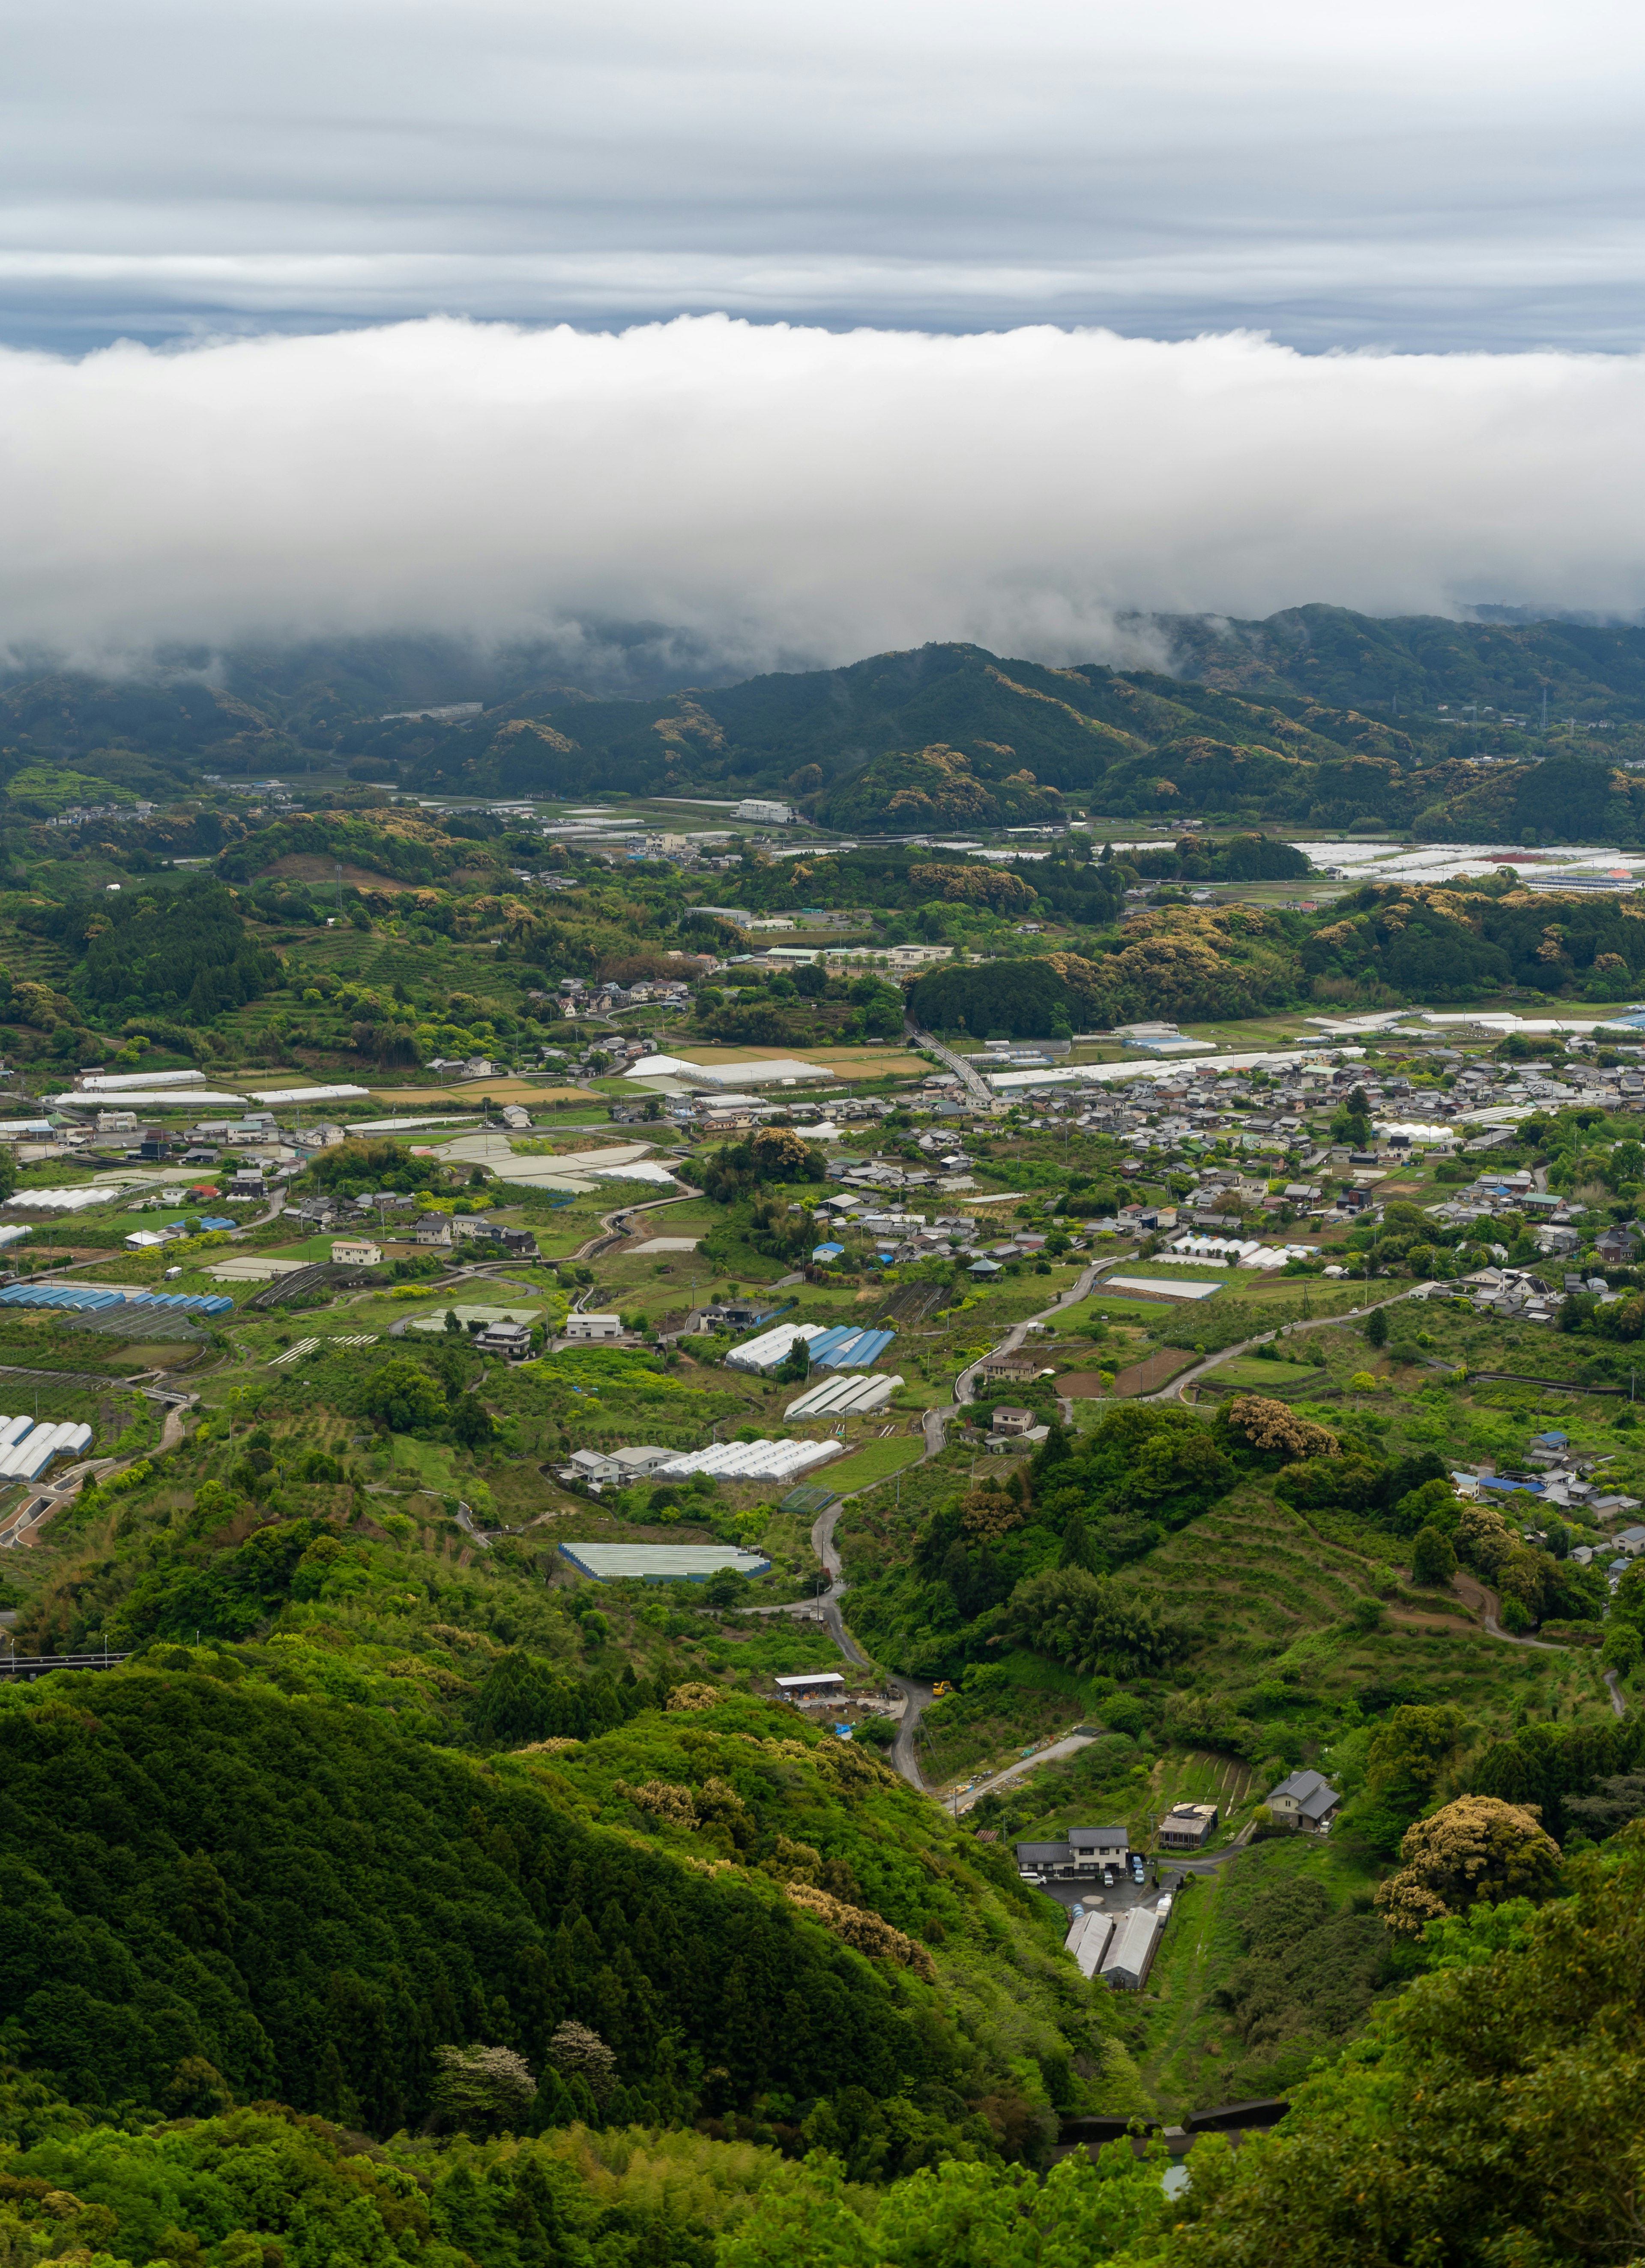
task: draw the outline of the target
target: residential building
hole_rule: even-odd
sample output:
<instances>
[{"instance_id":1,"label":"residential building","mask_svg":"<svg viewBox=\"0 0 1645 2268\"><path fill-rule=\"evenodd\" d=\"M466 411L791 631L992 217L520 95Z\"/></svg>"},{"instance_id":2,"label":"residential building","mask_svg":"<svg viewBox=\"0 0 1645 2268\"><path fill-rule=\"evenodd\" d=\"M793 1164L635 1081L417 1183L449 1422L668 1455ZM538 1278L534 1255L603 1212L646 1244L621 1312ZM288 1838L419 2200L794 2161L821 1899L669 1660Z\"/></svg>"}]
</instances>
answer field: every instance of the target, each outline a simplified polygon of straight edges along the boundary
<instances>
[{"instance_id":1,"label":"residential building","mask_svg":"<svg viewBox=\"0 0 1645 2268\"><path fill-rule=\"evenodd\" d=\"M572 1453L565 1466L560 1469L559 1476L562 1479L579 1480L598 1485L621 1478L621 1469L610 1454L590 1449L581 1449Z\"/></svg>"},{"instance_id":2,"label":"residential building","mask_svg":"<svg viewBox=\"0 0 1645 2268\"><path fill-rule=\"evenodd\" d=\"M1032 1357L1017 1352L985 1356L980 1366L983 1377L988 1380L1029 1381L1039 1375L1042 1366Z\"/></svg>"},{"instance_id":3,"label":"residential building","mask_svg":"<svg viewBox=\"0 0 1645 2268\"><path fill-rule=\"evenodd\" d=\"M1016 1849L1019 1874L1027 1881L1065 1877L1097 1877L1105 1867L1123 1868L1127 1857L1127 1834L1123 1825L1086 1828L1070 1828L1067 1842L1017 1844Z\"/></svg>"},{"instance_id":4,"label":"residential building","mask_svg":"<svg viewBox=\"0 0 1645 2268\"><path fill-rule=\"evenodd\" d=\"M624 1329L621 1315L613 1314L585 1313L568 1315L563 1329L563 1336L569 1340L610 1340L621 1337Z\"/></svg>"},{"instance_id":5,"label":"residential building","mask_svg":"<svg viewBox=\"0 0 1645 2268\"><path fill-rule=\"evenodd\" d=\"M1034 1413L1027 1408L999 1406L993 1411L992 1430L997 1433L1017 1437L1027 1434L1035 1425Z\"/></svg>"},{"instance_id":6,"label":"residential building","mask_svg":"<svg viewBox=\"0 0 1645 2268\"><path fill-rule=\"evenodd\" d=\"M527 1324L512 1322L490 1323L476 1336L474 1343L480 1352L499 1355L510 1361L525 1360L531 1353L531 1330Z\"/></svg>"},{"instance_id":7,"label":"residential building","mask_svg":"<svg viewBox=\"0 0 1645 2268\"><path fill-rule=\"evenodd\" d=\"M1341 1801L1340 1794L1315 1771L1296 1771L1272 1791L1266 1800L1276 1822L1304 1831L1326 1832Z\"/></svg>"},{"instance_id":8,"label":"residential building","mask_svg":"<svg viewBox=\"0 0 1645 2268\"><path fill-rule=\"evenodd\" d=\"M334 1264L373 1266L380 1264L383 1256L380 1246L364 1239L335 1239L331 1244L331 1258Z\"/></svg>"},{"instance_id":9,"label":"residential building","mask_svg":"<svg viewBox=\"0 0 1645 2268\"><path fill-rule=\"evenodd\" d=\"M681 1454L677 1450L653 1445L636 1445L619 1448L610 1453L611 1459L623 1476L629 1479L649 1477Z\"/></svg>"},{"instance_id":10,"label":"residential building","mask_svg":"<svg viewBox=\"0 0 1645 2268\"><path fill-rule=\"evenodd\" d=\"M1218 1806L1208 1803L1177 1805L1160 1822L1160 1844L1164 1850L1196 1849L1203 1846L1215 1829L1219 1817Z\"/></svg>"},{"instance_id":11,"label":"residential building","mask_svg":"<svg viewBox=\"0 0 1645 2268\"><path fill-rule=\"evenodd\" d=\"M414 1233L415 1241L419 1247L451 1248L453 1241L451 1218L444 1214L436 1212L423 1215L415 1224Z\"/></svg>"}]
</instances>

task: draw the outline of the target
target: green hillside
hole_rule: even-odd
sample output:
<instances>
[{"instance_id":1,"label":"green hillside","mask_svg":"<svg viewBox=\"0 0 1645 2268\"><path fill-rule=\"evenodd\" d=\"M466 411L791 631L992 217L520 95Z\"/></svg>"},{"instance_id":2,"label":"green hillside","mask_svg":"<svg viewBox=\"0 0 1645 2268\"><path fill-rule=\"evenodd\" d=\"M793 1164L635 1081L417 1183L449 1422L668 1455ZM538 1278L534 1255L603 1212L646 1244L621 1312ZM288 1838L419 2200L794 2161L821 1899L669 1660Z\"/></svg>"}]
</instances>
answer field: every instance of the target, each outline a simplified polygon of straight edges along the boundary
<instances>
[{"instance_id":1,"label":"green hillside","mask_svg":"<svg viewBox=\"0 0 1645 2268\"><path fill-rule=\"evenodd\" d=\"M546 650L525 646L481 652L455 641L408 637L222 656L219 680L191 667L113 683L71 671L0 679L0 773L80 777L149 799L202 778L335 773L445 794L554 796L782 793L852 830L1032 822L1065 798L1100 792L1106 811L1141 814L1158 806L1338 826L1365 814L1401 825L1481 789L1477 773L1411 777L1460 755L1631 756L1645 721L1645 631L1551 622L1382 622L1318 605L1253 622L1168 616L1151 624L1175 674L1002 659L969 644L935 644L836 667L717 683L709 666L688 687L643 641L591 659L587 682L569 682ZM1495 780L1462 824L1556 827L1565 798L1517 809L1521 782ZM480 713L444 718L400 711L476 702ZM1614 828L1595 783L1583 825Z\"/></svg>"},{"instance_id":2,"label":"green hillside","mask_svg":"<svg viewBox=\"0 0 1645 2268\"><path fill-rule=\"evenodd\" d=\"M1186 616L1153 617L1181 674L1265 702L1290 696L1389 716L1396 698L1403 714L1476 701L1539 718L1545 688L1552 717L1645 718L1645 629L1565 621L1488 619L1465 623L1434 615L1377 619L1339 608L1312 603L1258 621Z\"/></svg>"}]
</instances>

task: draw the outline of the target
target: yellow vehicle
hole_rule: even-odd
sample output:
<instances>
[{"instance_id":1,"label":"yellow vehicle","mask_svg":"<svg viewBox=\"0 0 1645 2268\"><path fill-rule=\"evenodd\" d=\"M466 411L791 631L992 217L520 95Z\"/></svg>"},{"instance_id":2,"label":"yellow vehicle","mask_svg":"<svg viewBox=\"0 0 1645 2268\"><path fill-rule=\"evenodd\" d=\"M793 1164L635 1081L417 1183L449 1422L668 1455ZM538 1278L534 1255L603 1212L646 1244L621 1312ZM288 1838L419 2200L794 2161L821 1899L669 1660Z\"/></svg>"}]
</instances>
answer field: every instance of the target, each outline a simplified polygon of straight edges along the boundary
<instances>
[{"instance_id":1,"label":"yellow vehicle","mask_svg":"<svg viewBox=\"0 0 1645 2268\"><path fill-rule=\"evenodd\" d=\"M933 1698L939 1698L951 1694L955 1690L951 1682L940 1681L933 1686Z\"/></svg>"}]
</instances>

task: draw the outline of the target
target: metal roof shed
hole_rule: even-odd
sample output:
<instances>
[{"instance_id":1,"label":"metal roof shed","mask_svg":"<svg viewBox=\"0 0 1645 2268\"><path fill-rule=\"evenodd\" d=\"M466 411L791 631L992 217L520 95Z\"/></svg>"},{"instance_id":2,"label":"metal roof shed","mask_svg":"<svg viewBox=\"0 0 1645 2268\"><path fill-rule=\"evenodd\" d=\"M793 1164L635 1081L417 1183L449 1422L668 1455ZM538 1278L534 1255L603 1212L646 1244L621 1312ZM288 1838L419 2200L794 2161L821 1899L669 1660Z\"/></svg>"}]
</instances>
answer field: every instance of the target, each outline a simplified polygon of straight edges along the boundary
<instances>
[{"instance_id":1,"label":"metal roof shed","mask_svg":"<svg viewBox=\"0 0 1645 2268\"><path fill-rule=\"evenodd\" d=\"M1101 1971L1103 1981L1117 1990L1141 1990L1150 1967L1164 1926L1158 1914L1140 1905L1127 1914L1116 1932Z\"/></svg>"}]
</instances>

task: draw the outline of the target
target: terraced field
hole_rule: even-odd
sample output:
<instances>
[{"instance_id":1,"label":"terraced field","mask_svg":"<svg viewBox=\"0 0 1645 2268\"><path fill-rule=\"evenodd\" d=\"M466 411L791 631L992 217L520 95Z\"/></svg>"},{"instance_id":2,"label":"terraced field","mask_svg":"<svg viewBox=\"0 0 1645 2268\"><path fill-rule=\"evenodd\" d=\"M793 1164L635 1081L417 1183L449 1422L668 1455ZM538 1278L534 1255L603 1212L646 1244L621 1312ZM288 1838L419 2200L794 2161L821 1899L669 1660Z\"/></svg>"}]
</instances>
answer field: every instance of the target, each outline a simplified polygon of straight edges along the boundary
<instances>
[{"instance_id":1,"label":"terraced field","mask_svg":"<svg viewBox=\"0 0 1645 2268\"><path fill-rule=\"evenodd\" d=\"M1504 1643L1460 1615L1426 1616L1394 1606L1382 1629L1362 1636L1345 1622L1353 1602L1371 1589L1375 1570L1399 1550L1394 1539L1368 1529L1362 1549L1321 1533L1287 1506L1252 1489L1242 1491L1162 1544L1132 1579L1161 1610L1187 1616L1202 1627L1210 1644L1191 1661L1194 1687L1241 1694L1241 1705L1273 1721L1277 1752L1289 1726L1307 1727L1318 1705L1337 1704L1362 1689L1419 1688L1425 1703L1455 1702L1480 1723L1502 1731L1525 1705L1557 1719L1603 1719L1608 1705L1596 1654L1544 1651Z\"/></svg>"},{"instance_id":2,"label":"terraced field","mask_svg":"<svg viewBox=\"0 0 1645 2268\"><path fill-rule=\"evenodd\" d=\"M1164 1610L1190 1616L1202 1624L1215 1650L1205 1666L1215 1677L1288 1648L1296 1639L1345 1618L1355 1599L1366 1591L1379 1552L1370 1537L1362 1553L1325 1541L1289 1507L1251 1489L1243 1491L1169 1539L1152 1554L1134 1580Z\"/></svg>"}]
</instances>

